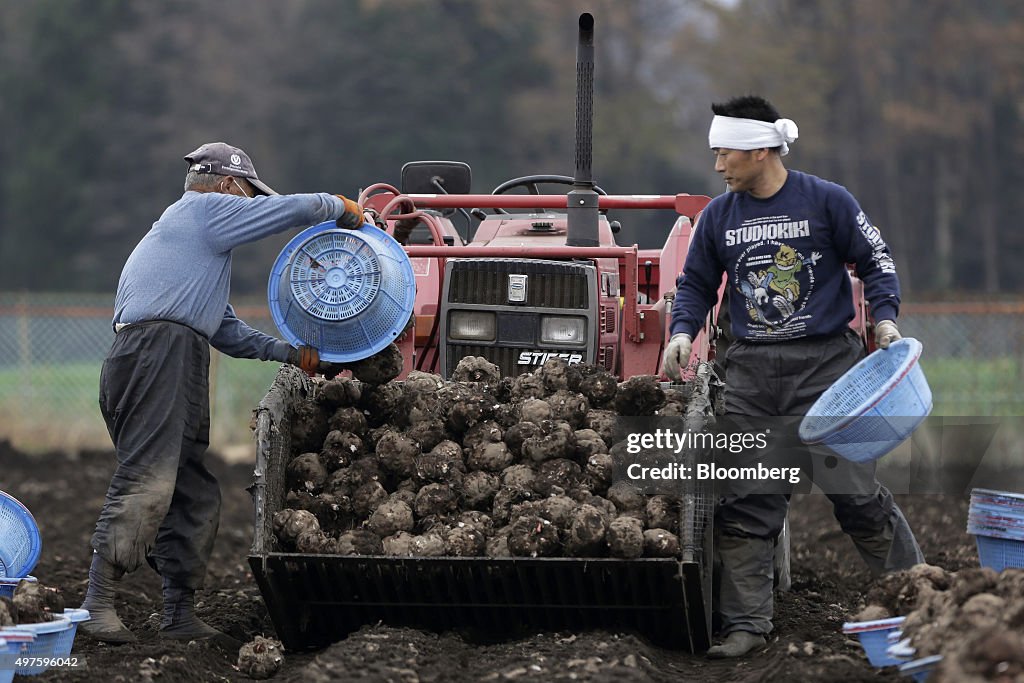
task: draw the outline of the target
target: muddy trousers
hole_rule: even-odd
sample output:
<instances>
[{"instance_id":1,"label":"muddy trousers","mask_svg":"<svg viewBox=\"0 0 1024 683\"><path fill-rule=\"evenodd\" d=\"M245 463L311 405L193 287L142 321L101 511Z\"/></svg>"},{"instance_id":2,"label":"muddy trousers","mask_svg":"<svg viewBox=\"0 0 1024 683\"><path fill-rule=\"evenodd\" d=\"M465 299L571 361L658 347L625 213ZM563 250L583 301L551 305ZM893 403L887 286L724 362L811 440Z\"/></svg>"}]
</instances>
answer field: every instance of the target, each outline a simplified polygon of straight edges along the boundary
<instances>
[{"instance_id":1,"label":"muddy trousers","mask_svg":"<svg viewBox=\"0 0 1024 683\"><path fill-rule=\"evenodd\" d=\"M760 418L804 416L823 391L865 355L863 347L855 333L847 332L831 338L768 344L734 343L727 356L726 413ZM723 634L739 630L767 635L772 629L774 540L781 531L788 511L790 492L774 490L766 493L734 491L720 499L715 516L717 563L720 567L717 609ZM906 520L889 491L876 480L874 463L856 464L836 457L826 450L802 449L800 460L804 475L809 476L832 502L835 517L872 572L876 575L910 567L925 560Z\"/></svg>"},{"instance_id":2,"label":"muddy trousers","mask_svg":"<svg viewBox=\"0 0 1024 683\"><path fill-rule=\"evenodd\" d=\"M166 580L184 588L201 588L218 527L221 499L218 481L202 462L209 443L209 341L187 326L164 321L154 321L129 326L118 333L101 371L100 407L116 451L117 463L91 543L97 553L120 570L131 573L145 560Z\"/></svg>"}]
</instances>

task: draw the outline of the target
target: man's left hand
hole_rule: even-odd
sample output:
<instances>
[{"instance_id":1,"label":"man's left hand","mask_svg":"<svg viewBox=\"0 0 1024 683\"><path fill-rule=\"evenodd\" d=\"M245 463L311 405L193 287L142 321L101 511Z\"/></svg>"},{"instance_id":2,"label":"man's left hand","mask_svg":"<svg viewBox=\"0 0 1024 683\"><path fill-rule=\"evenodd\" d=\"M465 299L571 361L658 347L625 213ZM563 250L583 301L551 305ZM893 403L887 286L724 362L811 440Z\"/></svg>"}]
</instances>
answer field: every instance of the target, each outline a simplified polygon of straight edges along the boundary
<instances>
[{"instance_id":1,"label":"man's left hand","mask_svg":"<svg viewBox=\"0 0 1024 683\"><path fill-rule=\"evenodd\" d=\"M888 349L892 342L903 339L894 321L888 320L883 320L876 323L875 328L875 339L877 347L883 349Z\"/></svg>"}]
</instances>

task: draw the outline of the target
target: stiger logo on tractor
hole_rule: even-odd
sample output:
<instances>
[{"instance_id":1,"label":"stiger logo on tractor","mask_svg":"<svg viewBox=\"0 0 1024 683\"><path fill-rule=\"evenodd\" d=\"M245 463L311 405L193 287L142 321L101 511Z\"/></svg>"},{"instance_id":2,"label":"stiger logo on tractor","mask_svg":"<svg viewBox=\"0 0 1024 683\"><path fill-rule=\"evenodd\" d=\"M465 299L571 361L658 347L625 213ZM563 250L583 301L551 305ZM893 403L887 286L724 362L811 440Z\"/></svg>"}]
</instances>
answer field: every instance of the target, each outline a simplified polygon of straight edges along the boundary
<instances>
[{"instance_id":1,"label":"stiger logo on tractor","mask_svg":"<svg viewBox=\"0 0 1024 683\"><path fill-rule=\"evenodd\" d=\"M558 358L565 359L569 365L580 364L583 362L583 355L576 353L566 353L535 351L523 351L519 354L518 361L518 365L523 366L540 366L552 358Z\"/></svg>"}]
</instances>

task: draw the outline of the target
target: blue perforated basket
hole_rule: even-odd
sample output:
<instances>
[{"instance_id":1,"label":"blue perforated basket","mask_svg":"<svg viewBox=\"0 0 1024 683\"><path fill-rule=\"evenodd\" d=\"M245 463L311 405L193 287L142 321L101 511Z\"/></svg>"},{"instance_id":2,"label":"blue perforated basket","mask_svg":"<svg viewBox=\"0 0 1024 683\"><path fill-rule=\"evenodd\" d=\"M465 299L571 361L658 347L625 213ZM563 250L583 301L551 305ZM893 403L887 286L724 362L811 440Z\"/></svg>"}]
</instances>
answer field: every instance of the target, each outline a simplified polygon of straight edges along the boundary
<instances>
[{"instance_id":1,"label":"blue perforated basket","mask_svg":"<svg viewBox=\"0 0 1024 683\"><path fill-rule=\"evenodd\" d=\"M836 381L814 404L802 421L799 431L800 439L806 444L824 444L846 459L857 462L877 460L903 442L932 410L932 394L918 361L922 351L922 344L914 338L905 338L892 343L887 350L877 350L861 361Z\"/></svg>"},{"instance_id":2,"label":"blue perforated basket","mask_svg":"<svg viewBox=\"0 0 1024 683\"><path fill-rule=\"evenodd\" d=\"M322 360L342 363L363 360L385 348L401 334L412 315L415 296L415 279L410 260L399 243L386 233L368 224L357 230L338 229L331 221L304 230L289 242L275 261L268 284L268 300L273 319L284 339L295 346L309 345L318 349Z\"/></svg>"},{"instance_id":3,"label":"blue perforated basket","mask_svg":"<svg viewBox=\"0 0 1024 683\"><path fill-rule=\"evenodd\" d=\"M879 620L858 622L848 622L844 624L842 629L844 634L856 634L870 663L876 667L881 667L900 664L902 660L889 655L887 651L889 644L889 635L899 630L906 618L901 616L893 618Z\"/></svg>"},{"instance_id":4,"label":"blue perforated basket","mask_svg":"<svg viewBox=\"0 0 1024 683\"><path fill-rule=\"evenodd\" d=\"M41 550L41 539L38 527L32 515L27 508L12 496L0 491L0 577L23 577L29 574L35 566L39 558Z\"/></svg>"},{"instance_id":5,"label":"blue perforated basket","mask_svg":"<svg viewBox=\"0 0 1024 683\"><path fill-rule=\"evenodd\" d=\"M26 631L21 631L11 628L0 629L0 655L7 657L15 657L20 654L34 641L35 637L33 634ZM12 683L15 672L14 667L4 664L0 664L0 683Z\"/></svg>"},{"instance_id":6,"label":"blue perforated basket","mask_svg":"<svg viewBox=\"0 0 1024 683\"><path fill-rule=\"evenodd\" d=\"M35 640L24 648L21 654L26 657L37 658L53 658L59 656L57 651L62 651L66 648L70 652L69 638L73 640L75 627L70 618L64 615L54 614L54 621L29 624L20 624L15 628L19 631L25 631L31 633L35 636ZM44 665L19 667L15 669L15 673L20 676L40 674L46 671L48 667Z\"/></svg>"}]
</instances>

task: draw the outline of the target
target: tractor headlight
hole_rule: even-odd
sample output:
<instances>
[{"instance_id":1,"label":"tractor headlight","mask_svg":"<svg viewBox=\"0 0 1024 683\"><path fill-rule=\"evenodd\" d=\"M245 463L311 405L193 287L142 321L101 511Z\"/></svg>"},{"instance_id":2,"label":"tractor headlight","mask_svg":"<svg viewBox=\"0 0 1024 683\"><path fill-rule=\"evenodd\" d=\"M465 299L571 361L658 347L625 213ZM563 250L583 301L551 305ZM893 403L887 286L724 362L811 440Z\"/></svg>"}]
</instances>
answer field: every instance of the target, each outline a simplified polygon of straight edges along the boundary
<instances>
[{"instance_id":1,"label":"tractor headlight","mask_svg":"<svg viewBox=\"0 0 1024 683\"><path fill-rule=\"evenodd\" d=\"M586 319L582 317L556 316L541 316L541 327L540 340L542 344L586 346Z\"/></svg>"},{"instance_id":2,"label":"tractor headlight","mask_svg":"<svg viewBox=\"0 0 1024 683\"><path fill-rule=\"evenodd\" d=\"M448 335L451 339L482 341L494 341L496 337L496 317L493 312L479 311L454 311L450 313Z\"/></svg>"}]
</instances>

